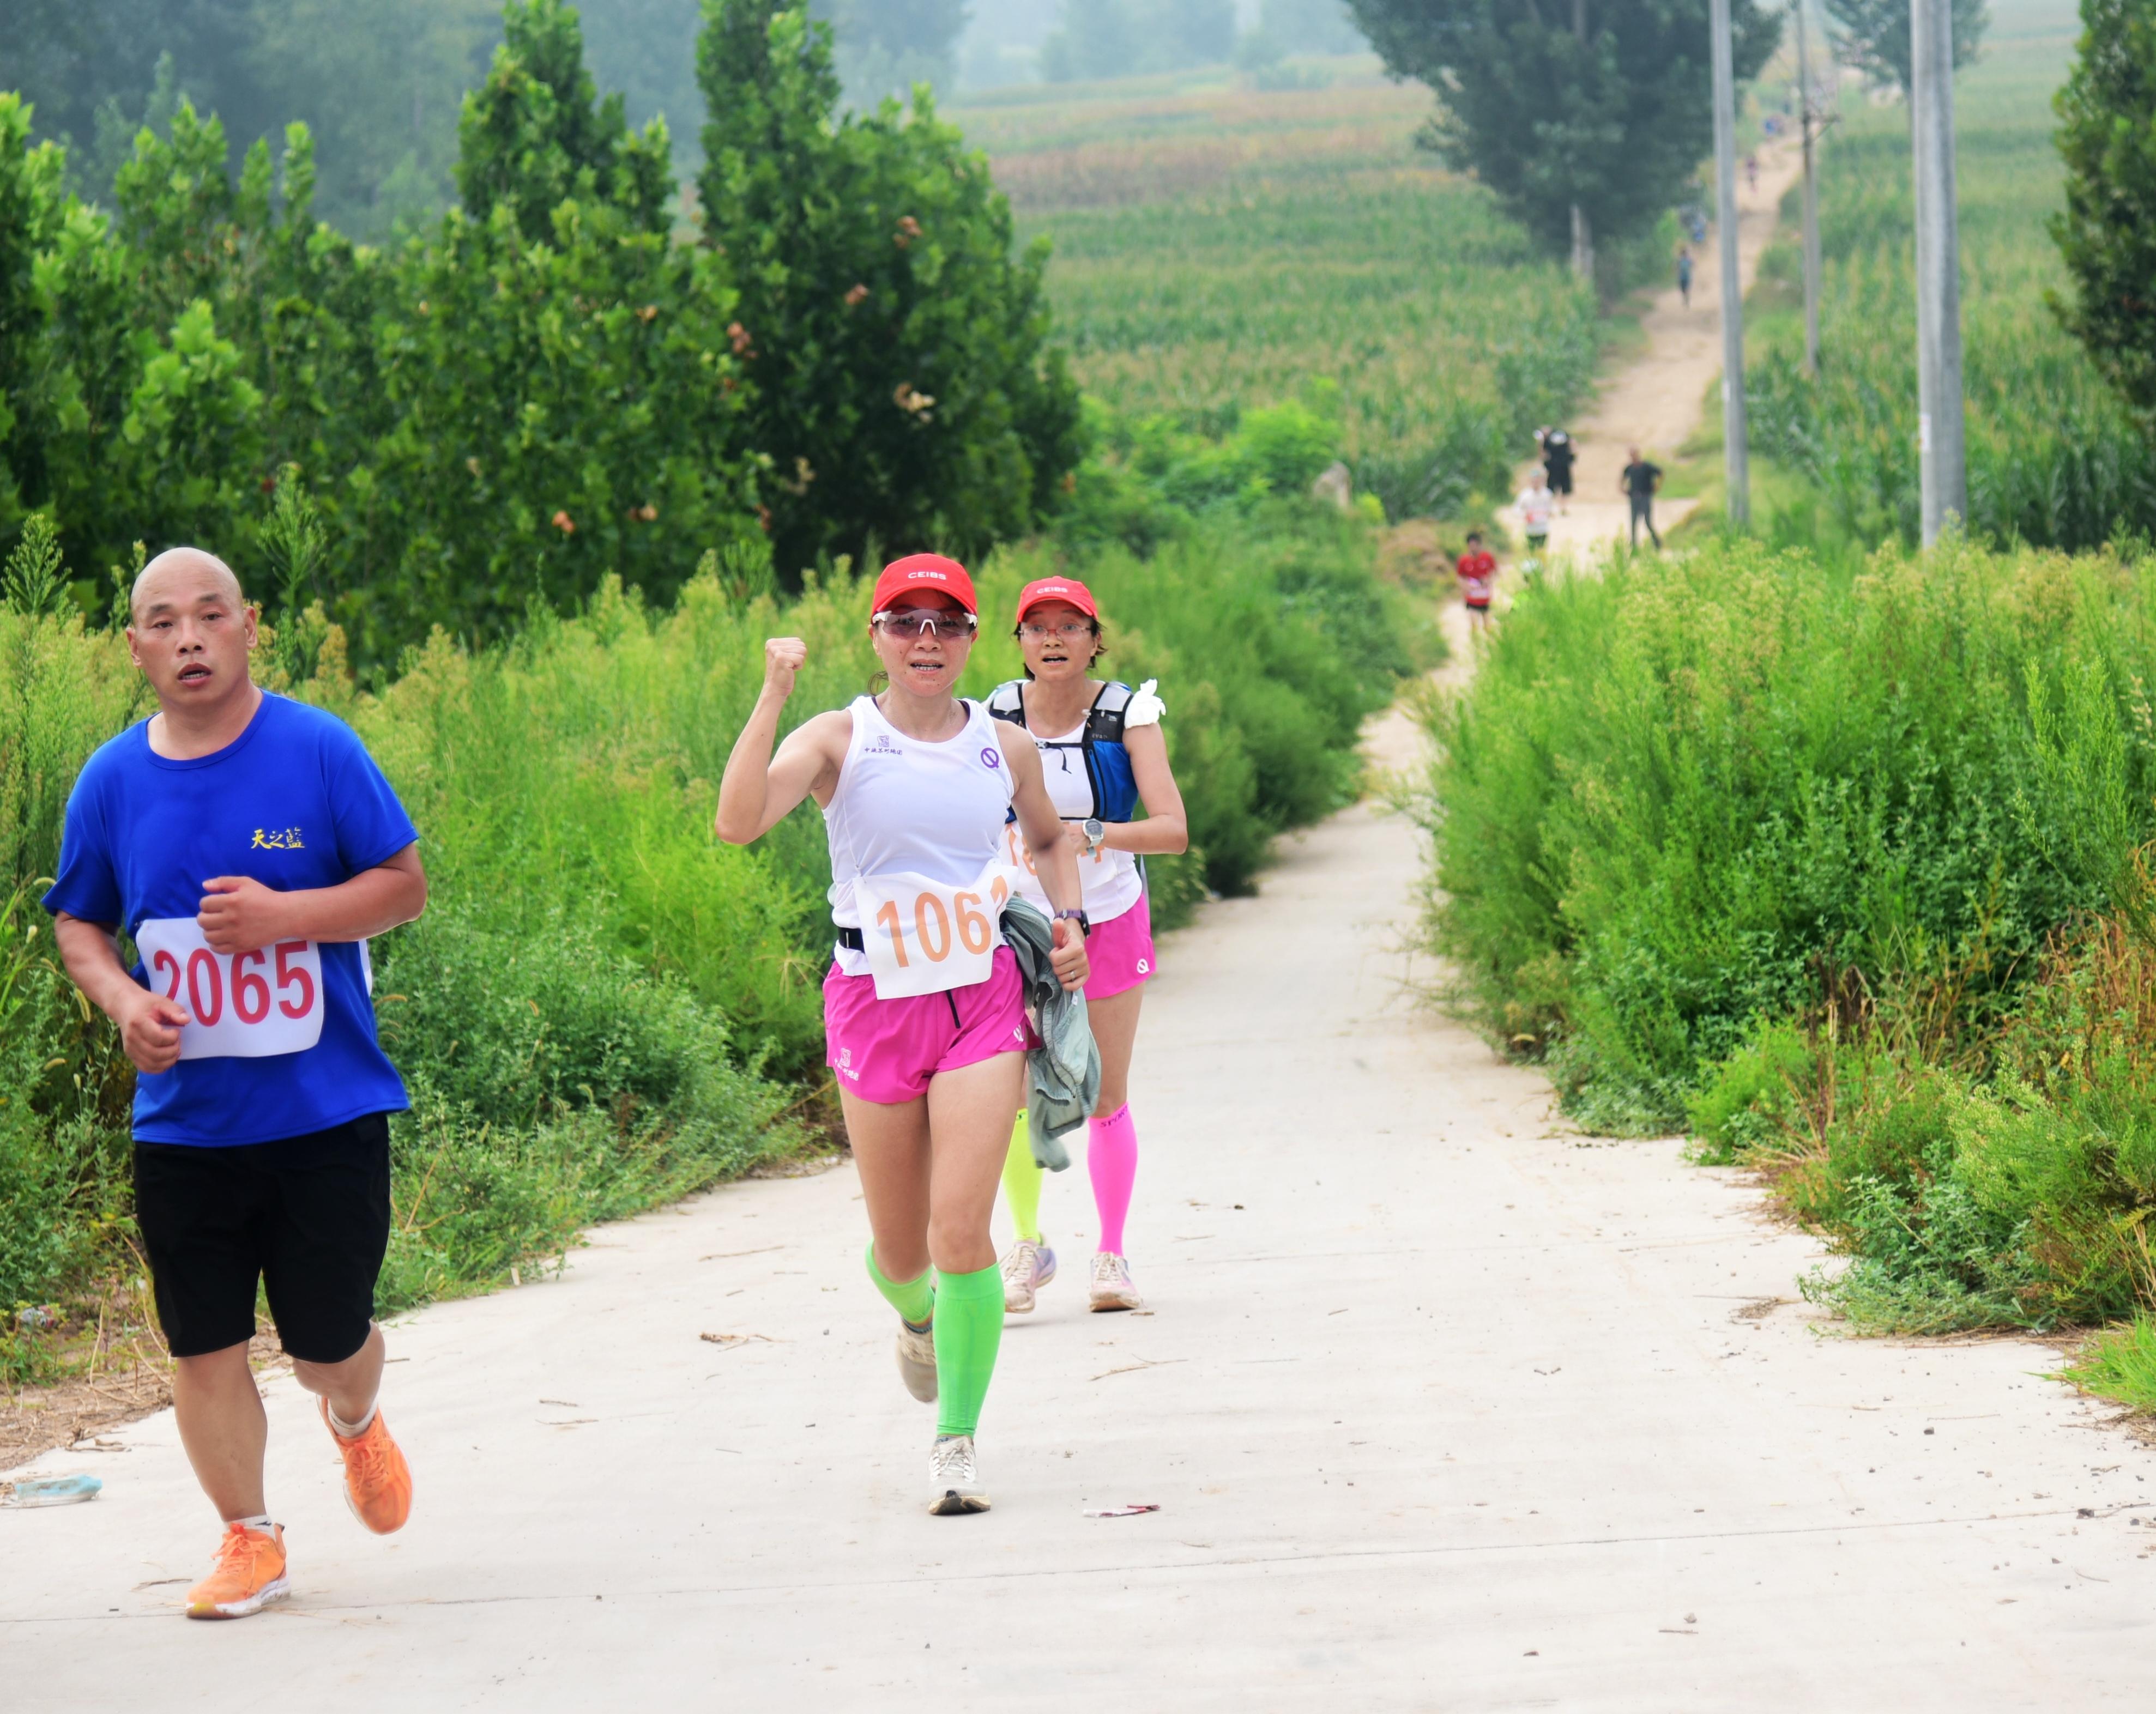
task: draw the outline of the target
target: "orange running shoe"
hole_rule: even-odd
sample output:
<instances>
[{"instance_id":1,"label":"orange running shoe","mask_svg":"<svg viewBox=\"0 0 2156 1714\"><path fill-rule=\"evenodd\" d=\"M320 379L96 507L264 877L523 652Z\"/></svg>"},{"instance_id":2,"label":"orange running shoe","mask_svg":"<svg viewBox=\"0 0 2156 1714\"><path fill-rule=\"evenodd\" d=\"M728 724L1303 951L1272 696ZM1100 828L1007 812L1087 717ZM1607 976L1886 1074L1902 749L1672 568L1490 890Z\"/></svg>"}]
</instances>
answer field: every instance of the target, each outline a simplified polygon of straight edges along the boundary
<instances>
[{"instance_id":1,"label":"orange running shoe","mask_svg":"<svg viewBox=\"0 0 2156 1714\"><path fill-rule=\"evenodd\" d=\"M369 1530L378 1534L392 1533L403 1527L409 1516L413 1481L406 1459L388 1430L379 1405L366 1430L351 1439L337 1434L330 1422L326 1399L317 1399L321 1414L344 1461L346 1470L345 1496L349 1511Z\"/></svg>"},{"instance_id":2,"label":"orange running shoe","mask_svg":"<svg viewBox=\"0 0 2156 1714\"><path fill-rule=\"evenodd\" d=\"M203 1619L230 1619L254 1614L270 1601L282 1599L290 1593L281 1525L265 1532L229 1522L218 1547L213 1573L188 1592L186 1611L188 1618Z\"/></svg>"}]
</instances>

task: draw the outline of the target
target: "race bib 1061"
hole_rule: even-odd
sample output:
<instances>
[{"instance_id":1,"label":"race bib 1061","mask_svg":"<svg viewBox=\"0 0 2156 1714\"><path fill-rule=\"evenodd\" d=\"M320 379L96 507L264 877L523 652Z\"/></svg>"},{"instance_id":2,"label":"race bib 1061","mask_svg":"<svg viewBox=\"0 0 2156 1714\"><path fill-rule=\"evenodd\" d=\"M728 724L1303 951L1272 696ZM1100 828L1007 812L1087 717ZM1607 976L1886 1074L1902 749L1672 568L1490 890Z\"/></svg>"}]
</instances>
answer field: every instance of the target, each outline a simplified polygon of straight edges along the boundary
<instances>
[{"instance_id":1,"label":"race bib 1061","mask_svg":"<svg viewBox=\"0 0 2156 1714\"><path fill-rule=\"evenodd\" d=\"M300 939L235 954L218 953L208 945L195 918L146 920L139 925L134 936L153 991L187 1007L191 1021L181 1029L180 1058L264 1057L304 1051L316 1046L321 1034L324 1006L321 958L316 943Z\"/></svg>"},{"instance_id":2,"label":"race bib 1061","mask_svg":"<svg viewBox=\"0 0 2156 1714\"><path fill-rule=\"evenodd\" d=\"M879 999L940 993L978 983L989 978L995 947L1003 942L998 919L1013 887L1008 865L999 860L991 862L974 881L955 885L906 873L860 878L855 885L865 951Z\"/></svg>"}]
</instances>

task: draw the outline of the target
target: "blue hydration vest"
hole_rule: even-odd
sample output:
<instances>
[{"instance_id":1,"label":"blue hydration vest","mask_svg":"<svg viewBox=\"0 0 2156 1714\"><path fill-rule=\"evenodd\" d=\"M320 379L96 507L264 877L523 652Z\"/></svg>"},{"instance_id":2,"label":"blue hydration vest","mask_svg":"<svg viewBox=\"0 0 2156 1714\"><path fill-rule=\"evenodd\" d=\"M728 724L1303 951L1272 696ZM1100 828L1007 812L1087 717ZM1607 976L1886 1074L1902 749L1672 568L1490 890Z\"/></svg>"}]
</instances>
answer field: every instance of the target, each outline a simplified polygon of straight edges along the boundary
<instances>
[{"instance_id":1,"label":"blue hydration vest","mask_svg":"<svg viewBox=\"0 0 2156 1714\"><path fill-rule=\"evenodd\" d=\"M1079 748L1092 794L1092 816L1105 823L1130 822L1139 800L1131 761L1123 740L1126 713L1134 692L1121 681L1102 685L1087 716L1079 738L1073 743L1043 743L1043 750ZM1024 727L1024 680L1010 680L997 687L985 705L993 717Z\"/></svg>"}]
</instances>

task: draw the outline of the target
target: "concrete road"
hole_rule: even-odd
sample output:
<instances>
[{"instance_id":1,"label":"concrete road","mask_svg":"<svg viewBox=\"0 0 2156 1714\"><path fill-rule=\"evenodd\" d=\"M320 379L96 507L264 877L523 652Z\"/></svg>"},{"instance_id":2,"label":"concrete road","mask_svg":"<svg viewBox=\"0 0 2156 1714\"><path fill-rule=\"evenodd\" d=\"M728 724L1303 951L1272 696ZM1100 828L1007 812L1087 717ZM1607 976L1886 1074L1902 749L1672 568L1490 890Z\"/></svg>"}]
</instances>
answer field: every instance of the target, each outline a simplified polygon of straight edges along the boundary
<instances>
[{"instance_id":1,"label":"concrete road","mask_svg":"<svg viewBox=\"0 0 2156 1714\"><path fill-rule=\"evenodd\" d=\"M418 1511L401 1537L372 1539L345 1515L325 1434L289 1378L271 1383L272 1504L289 1526L295 1599L236 1624L188 1624L174 1606L215 1538L165 1414L123 1431L126 1450L44 1460L105 1476L104 1498L72 1510L0 1514L0 1704L15 1714L265 1704L296 1709L1061 1709L2078 1710L2148 1707L2156 1624L2156 1458L2042 1373L2052 1354L2026 1342L1921 1347L1822 1337L1794 1289L1815 1246L1768 1221L1738 1176L1686 1167L1677 1142L1598 1142L1552 1121L1546 1085L1414 1003L1421 969L1400 948L1419 865L1411 829L1363 807L1289 844L1259 898L1222 904L1168 946L1142 1043L1135 1103L1145 1150L1129 1244L1153 1314L1095 1318L1081 1309L1090 1204L1081 1169L1050 1184L1045 1217L1070 1271L1010 1332L983 1430L992 1514L932 1519L920 1504L931 1420L899 1388L887 1315L860 1274L864 1224L852 1172L742 1185L593 1235L559 1278L424 1312L395 1328L387 1408L417 1467ZM1153 1515L1089 1519L1088 1507L1157 1502Z\"/></svg>"}]
</instances>

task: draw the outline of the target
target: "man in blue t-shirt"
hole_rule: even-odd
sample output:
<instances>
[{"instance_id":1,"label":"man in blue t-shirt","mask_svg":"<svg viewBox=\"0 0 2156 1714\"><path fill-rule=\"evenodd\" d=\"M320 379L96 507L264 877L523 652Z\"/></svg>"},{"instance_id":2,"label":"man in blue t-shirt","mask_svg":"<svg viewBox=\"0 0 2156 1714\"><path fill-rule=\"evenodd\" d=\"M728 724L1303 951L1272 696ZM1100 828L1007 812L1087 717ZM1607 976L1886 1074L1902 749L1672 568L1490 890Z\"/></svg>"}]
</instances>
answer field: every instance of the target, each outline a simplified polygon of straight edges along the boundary
<instances>
[{"instance_id":1,"label":"man in blue t-shirt","mask_svg":"<svg viewBox=\"0 0 2156 1714\"><path fill-rule=\"evenodd\" d=\"M239 1617L287 1593L283 1533L266 1513L263 1474L267 1421L248 1360L259 1279L299 1383L315 1394L345 1461L346 1501L363 1525L384 1534L408 1516L412 1478L376 1404L385 1354L372 1301L390 1229L388 1114L408 1107L403 1085L377 1044L365 941L419 916L428 895L412 822L353 731L333 716L257 688L249 672L257 620L230 569L208 552L178 547L155 557L135 582L128 641L159 711L105 745L87 762L69 798L58 878L44 899L69 976L116 1024L139 1075L134 1106L136 1213L150 1265L160 1321L176 1362L174 1404L182 1441L200 1482L227 1525L212 1573L188 1595L191 1617ZM122 933L140 955L132 970L121 962Z\"/></svg>"}]
</instances>

